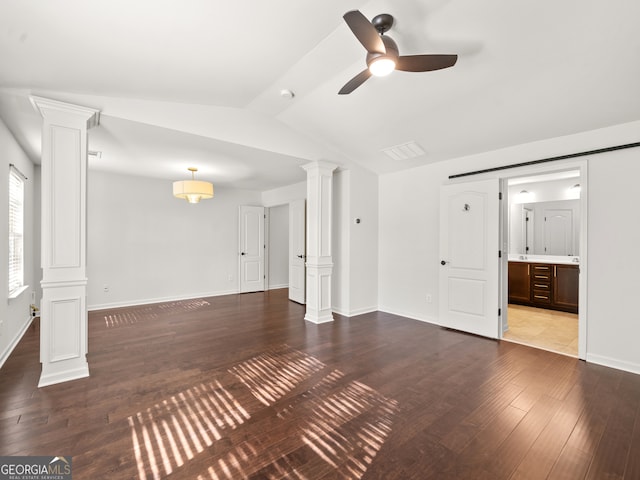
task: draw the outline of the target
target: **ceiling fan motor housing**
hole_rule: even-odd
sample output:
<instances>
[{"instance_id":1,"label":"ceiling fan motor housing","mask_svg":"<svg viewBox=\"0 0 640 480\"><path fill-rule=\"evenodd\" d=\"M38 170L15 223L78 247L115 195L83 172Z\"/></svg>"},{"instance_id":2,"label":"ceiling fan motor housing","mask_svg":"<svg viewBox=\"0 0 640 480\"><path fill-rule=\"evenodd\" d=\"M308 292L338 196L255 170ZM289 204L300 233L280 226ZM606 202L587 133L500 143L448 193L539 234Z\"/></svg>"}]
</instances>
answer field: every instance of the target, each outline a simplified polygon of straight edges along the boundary
<instances>
[{"instance_id":1,"label":"ceiling fan motor housing","mask_svg":"<svg viewBox=\"0 0 640 480\"><path fill-rule=\"evenodd\" d=\"M392 59L395 63L399 55L399 51L397 45L394 40L387 36L380 36L383 42L387 53L371 52L367 52L366 61L368 67L372 62L380 57L384 57Z\"/></svg>"},{"instance_id":2,"label":"ceiling fan motor housing","mask_svg":"<svg viewBox=\"0 0 640 480\"><path fill-rule=\"evenodd\" d=\"M389 30L393 26L394 20L393 16L389 14L379 14L372 19L371 22L378 32L382 34Z\"/></svg>"}]
</instances>

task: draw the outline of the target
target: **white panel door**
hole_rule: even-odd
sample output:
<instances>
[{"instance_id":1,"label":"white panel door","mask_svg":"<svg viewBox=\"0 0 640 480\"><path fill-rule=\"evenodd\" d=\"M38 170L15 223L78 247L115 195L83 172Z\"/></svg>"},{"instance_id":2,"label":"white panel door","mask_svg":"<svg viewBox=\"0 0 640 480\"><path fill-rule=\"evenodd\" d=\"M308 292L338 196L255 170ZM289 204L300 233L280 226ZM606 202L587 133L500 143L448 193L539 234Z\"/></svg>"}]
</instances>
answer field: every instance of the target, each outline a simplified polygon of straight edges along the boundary
<instances>
[{"instance_id":1,"label":"white panel door","mask_svg":"<svg viewBox=\"0 0 640 480\"><path fill-rule=\"evenodd\" d=\"M240 246L240 269L240 292L243 293L259 291L264 291L265 287L265 271L264 269L265 261L264 219L265 215L264 207L248 206L240 206L239 232Z\"/></svg>"},{"instance_id":2,"label":"white panel door","mask_svg":"<svg viewBox=\"0 0 640 480\"><path fill-rule=\"evenodd\" d=\"M306 201L303 199L294 201L289 203L289 299L301 304L305 304L306 276L306 271L305 267L306 257Z\"/></svg>"},{"instance_id":3,"label":"white panel door","mask_svg":"<svg viewBox=\"0 0 640 480\"><path fill-rule=\"evenodd\" d=\"M544 250L546 255L559 255L564 256L569 255L573 255L572 249L573 241L573 212L569 209L544 209L544 236L545 246Z\"/></svg>"},{"instance_id":4,"label":"white panel door","mask_svg":"<svg viewBox=\"0 0 640 480\"><path fill-rule=\"evenodd\" d=\"M441 259L439 289L439 319L442 326L492 338L499 337L499 240L499 179L443 186L441 190L440 223L440 249Z\"/></svg>"}]
</instances>

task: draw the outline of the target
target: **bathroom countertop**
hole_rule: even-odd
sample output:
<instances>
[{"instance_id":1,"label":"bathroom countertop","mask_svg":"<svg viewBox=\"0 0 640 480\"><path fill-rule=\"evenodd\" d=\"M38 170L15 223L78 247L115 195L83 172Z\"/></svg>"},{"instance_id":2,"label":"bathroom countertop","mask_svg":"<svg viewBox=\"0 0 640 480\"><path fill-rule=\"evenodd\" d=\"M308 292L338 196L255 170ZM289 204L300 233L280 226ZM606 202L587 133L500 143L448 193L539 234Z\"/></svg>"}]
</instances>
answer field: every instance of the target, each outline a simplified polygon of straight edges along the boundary
<instances>
[{"instance_id":1,"label":"bathroom countertop","mask_svg":"<svg viewBox=\"0 0 640 480\"><path fill-rule=\"evenodd\" d=\"M508 254L508 261L536 263L561 264L580 265L579 257L575 256L564 256L542 255L528 255Z\"/></svg>"}]
</instances>

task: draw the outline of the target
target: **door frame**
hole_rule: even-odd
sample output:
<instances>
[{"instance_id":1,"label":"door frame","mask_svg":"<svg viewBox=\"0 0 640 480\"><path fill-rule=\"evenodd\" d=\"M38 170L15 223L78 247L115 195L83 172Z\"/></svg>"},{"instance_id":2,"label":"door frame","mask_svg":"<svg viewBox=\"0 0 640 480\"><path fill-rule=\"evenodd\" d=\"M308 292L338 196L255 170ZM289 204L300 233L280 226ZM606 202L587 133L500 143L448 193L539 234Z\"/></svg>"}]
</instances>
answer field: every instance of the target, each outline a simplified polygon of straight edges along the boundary
<instances>
[{"instance_id":1,"label":"door frame","mask_svg":"<svg viewBox=\"0 0 640 480\"><path fill-rule=\"evenodd\" d=\"M300 197L280 203L268 204L268 206L264 206L265 212L264 241L265 239L265 291L270 290L271 288L269 271L270 267L269 261L270 245L270 210L277 207L287 206L291 210L291 204L296 201L301 200L305 201L305 212L306 210L306 197ZM304 228L306 233L306 214L305 216ZM291 223L289 219L288 228L291 229ZM288 281L291 281L289 277Z\"/></svg>"},{"instance_id":2,"label":"door frame","mask_svg":"<svg viewBox=\"0 0 640 480\"><path fill-rule=\"evenodd\" d=\"M574 170L580 171L580 181L581 189L579 202L580 206L579 255L580 261L578 323L578 358L586 361L587 351L588 320L587 301L588 266L588 159L560 161L552 165L548 164L519 167L499 172L499 177L502 183L503 199L500 224L500 238L503 252L501 274L499 283L502 314L501 318L500 339L508 326L508 233L509 227L508 189L506 186L509 179Z\"/></svg>"}]
</instances>

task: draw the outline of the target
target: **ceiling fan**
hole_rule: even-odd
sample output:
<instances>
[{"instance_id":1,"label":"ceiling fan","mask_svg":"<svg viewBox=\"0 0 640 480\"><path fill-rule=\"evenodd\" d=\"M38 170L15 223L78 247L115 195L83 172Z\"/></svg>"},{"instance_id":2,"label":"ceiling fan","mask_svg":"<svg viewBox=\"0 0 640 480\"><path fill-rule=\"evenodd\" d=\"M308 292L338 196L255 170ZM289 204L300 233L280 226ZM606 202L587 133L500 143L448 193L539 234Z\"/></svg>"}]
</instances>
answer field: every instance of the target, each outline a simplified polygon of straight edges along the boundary
<instances>
[{"instance_id":1,"label":"ceiling fan","mask_svg":"<svg viewBox=\"0 0 640 480\"><path fill-rule=\"evenodd\" d=\"M371 22L357 9L346 13L343 18L356 37L367 51L366 62L368 68L364 70L346 83L338 93L343 94L350 94L372 76L386 76L394 70L413 72L421 72L437 70L453 66L457 60L457 55L432 54L400 56L396 43L390 37L383 35L392 27L394 20L391 14L381 14L374 17Z\"/></svg>"}]
</instances>

